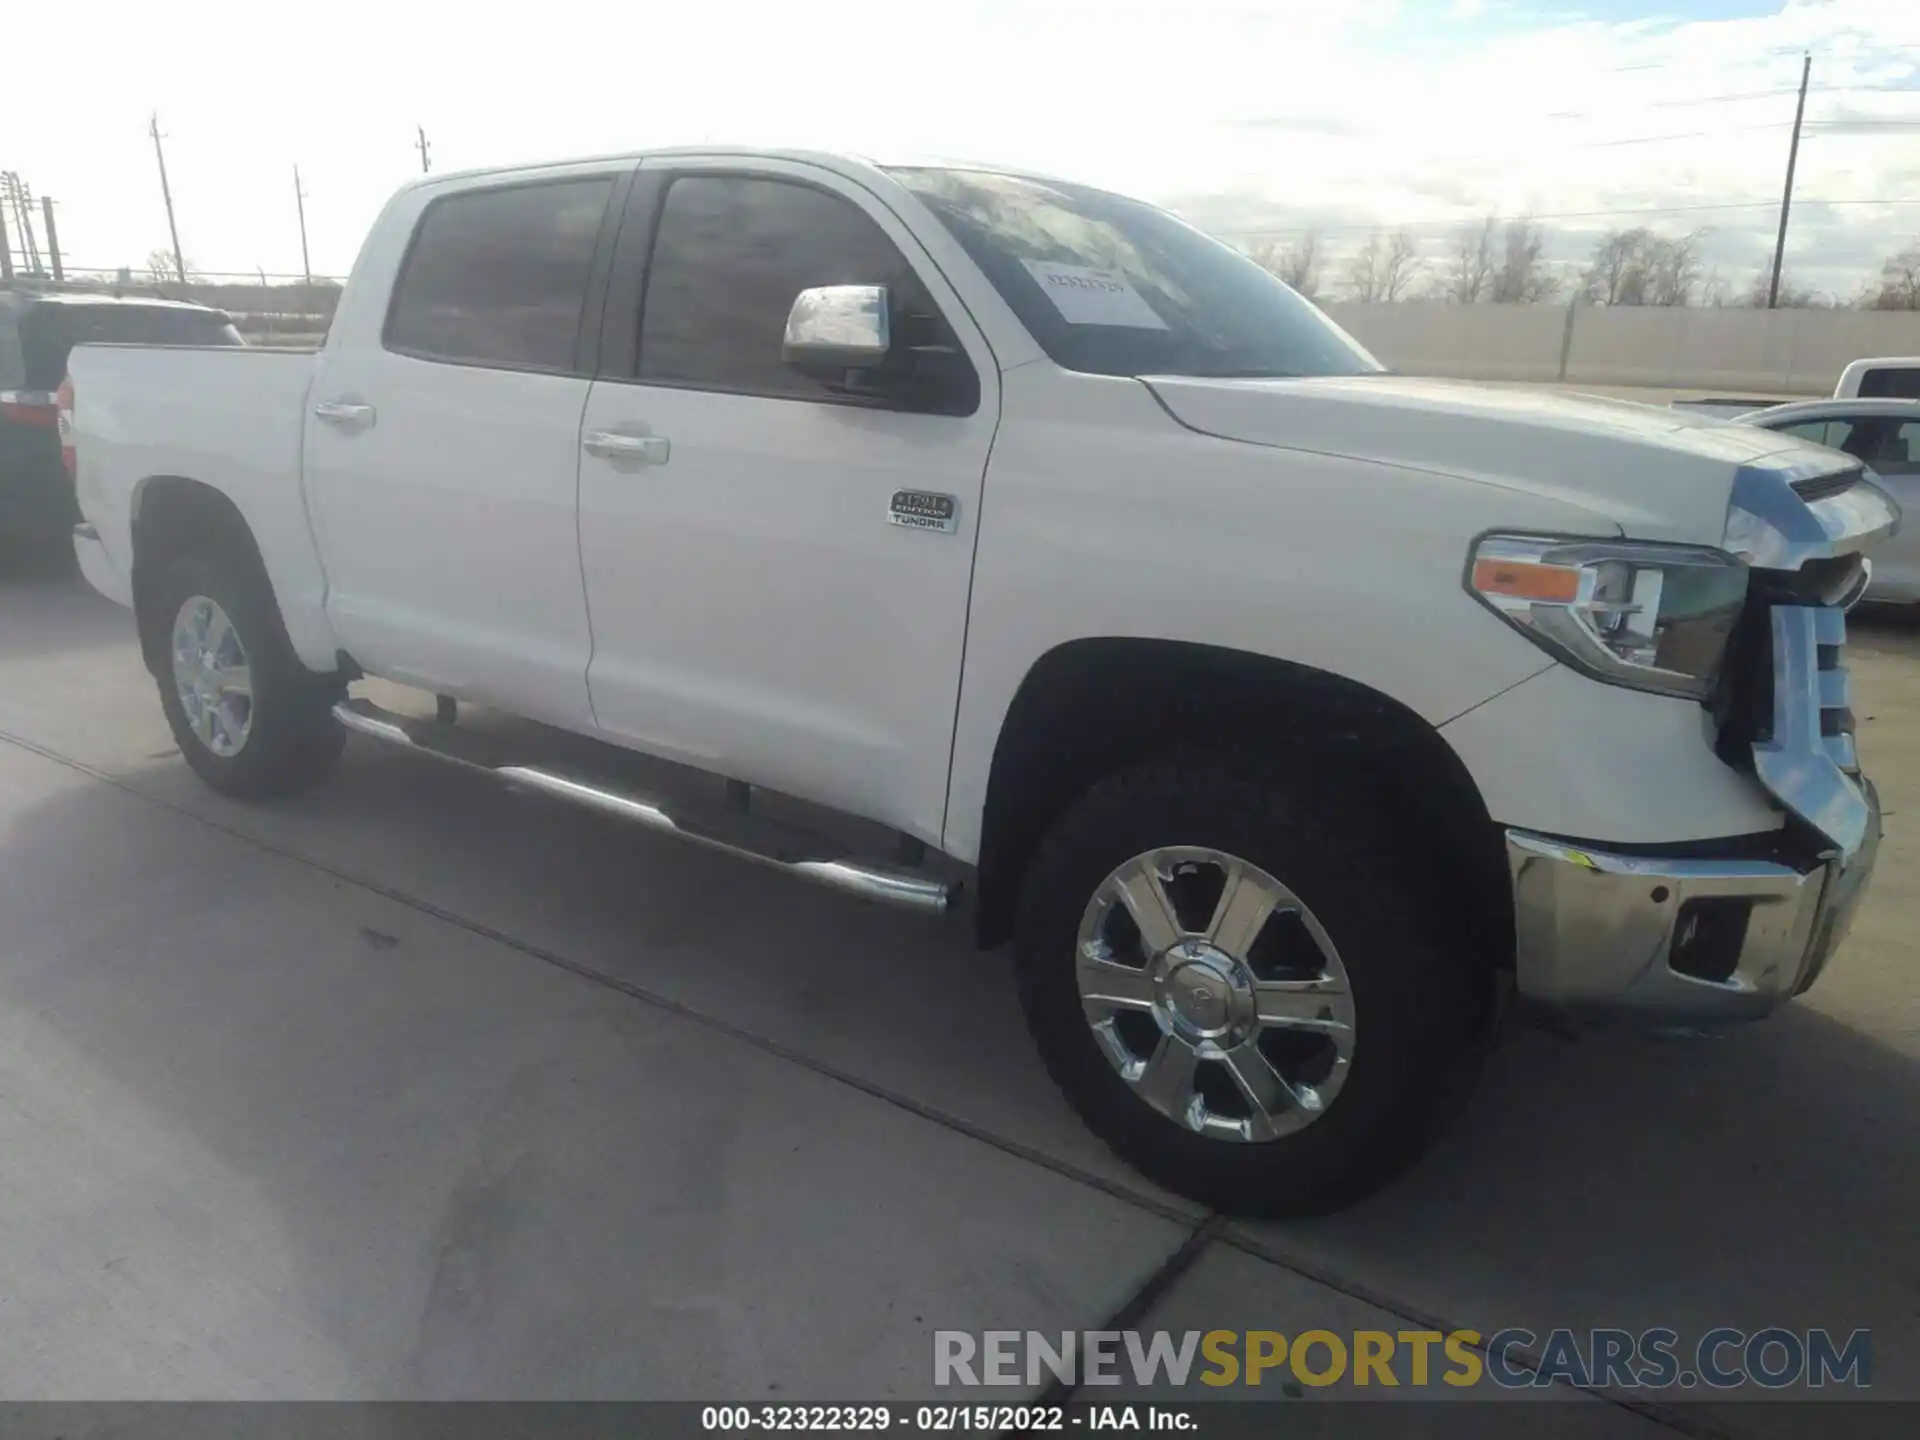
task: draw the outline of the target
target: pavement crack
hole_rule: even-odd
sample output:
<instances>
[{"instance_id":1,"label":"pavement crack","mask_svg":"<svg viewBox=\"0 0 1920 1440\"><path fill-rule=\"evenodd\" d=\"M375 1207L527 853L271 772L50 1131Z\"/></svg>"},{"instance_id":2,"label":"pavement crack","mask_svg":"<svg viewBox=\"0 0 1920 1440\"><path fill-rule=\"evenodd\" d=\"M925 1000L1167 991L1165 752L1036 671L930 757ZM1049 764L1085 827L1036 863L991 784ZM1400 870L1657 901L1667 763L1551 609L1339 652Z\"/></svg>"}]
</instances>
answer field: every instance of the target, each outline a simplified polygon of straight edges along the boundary
<instances>
[{"instance_id":1,"label":"pavement crack","mask_svg":"<svg viewBox=\"0 0 1920 1440\"><path fill-rule=\"evenodd\" d=\"M1222 1243L1245 1254L1430 1331L1452 1334L1472 1328L1432 1314L1326 1268L1303 1260L1284 1249L1223 1222L1217 1233ZM1568 1383L1569 1387L1697 1440L1734 1440L1735 1433L1692 1416L1686 1407L1625 1395L1599 1387ZM1516 1368L1538 1374L1542 1361L1535 1352L1513 1345L1504 1352ZM1472 1347L1485 1355L1484 1344Z\"/></svg>"},{"instance_id":2,"label":"pavement crack","mask_svg":"<svg viewBox=\"0 0 1920 1440\"><path fill-rule=\"evenodd\" d=\"M1188 1273L1206 1249L1225 1230L1226 1218L1218 1214L1210 1214L1192 1229L1185 1239L1097 1329L1118 1332L1139 1329L1162 1297ZM1081 1387L1057 1378L1033 1403L1039 1407L1062 1406L1070 1402Z\"/></svg>"}]
</instances>

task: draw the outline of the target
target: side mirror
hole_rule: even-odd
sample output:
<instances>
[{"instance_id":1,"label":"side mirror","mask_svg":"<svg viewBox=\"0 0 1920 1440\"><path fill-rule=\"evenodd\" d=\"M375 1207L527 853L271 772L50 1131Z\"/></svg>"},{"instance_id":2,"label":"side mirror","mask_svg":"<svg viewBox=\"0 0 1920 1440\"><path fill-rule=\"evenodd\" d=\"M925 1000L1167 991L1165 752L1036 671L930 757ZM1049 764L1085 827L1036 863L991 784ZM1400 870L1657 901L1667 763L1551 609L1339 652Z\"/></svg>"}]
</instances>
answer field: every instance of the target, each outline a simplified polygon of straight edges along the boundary
<instances>
[{"instance_id":1,"label":"side mirror","mask_svg":"<svg viewBox=\"0 0 1920 1440\"><path fill-rule=\"evenodd\" d=\"M844 370L876 367L885 361L891 349L890 298L886 285L838 285L809 288L799 293L790 310L783 339L782 362L802 370Z\"/></svg>"}]
</instances>

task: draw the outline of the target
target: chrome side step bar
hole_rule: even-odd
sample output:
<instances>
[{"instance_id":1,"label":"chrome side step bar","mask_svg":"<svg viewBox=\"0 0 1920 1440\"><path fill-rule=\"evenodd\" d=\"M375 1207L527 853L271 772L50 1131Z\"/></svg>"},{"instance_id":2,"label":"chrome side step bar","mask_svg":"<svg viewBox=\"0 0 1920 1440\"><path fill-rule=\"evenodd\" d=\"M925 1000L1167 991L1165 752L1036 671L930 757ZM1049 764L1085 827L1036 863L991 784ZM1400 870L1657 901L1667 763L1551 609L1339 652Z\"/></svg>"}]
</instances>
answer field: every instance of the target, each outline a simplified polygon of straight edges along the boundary
<instances>
[{"instance_id":1,"label":"chrome side step bar","mask_svg":"<svg viewBox=\"0 0 1920 1440\"><path fill-rule=\"evenodd\" d=\"M333 716L351 732L486 773L519 788L533 790L784 871L817 883L888 904L931 914L946 913L956 898L958 885L928 875L854 859L829 839L788 826L752 821L733 811L675 816L654 801L530 765L484 763L435 743L436 722L397 715L361 699L347 699L333 706Z\"/></svg>"}]
</instances>

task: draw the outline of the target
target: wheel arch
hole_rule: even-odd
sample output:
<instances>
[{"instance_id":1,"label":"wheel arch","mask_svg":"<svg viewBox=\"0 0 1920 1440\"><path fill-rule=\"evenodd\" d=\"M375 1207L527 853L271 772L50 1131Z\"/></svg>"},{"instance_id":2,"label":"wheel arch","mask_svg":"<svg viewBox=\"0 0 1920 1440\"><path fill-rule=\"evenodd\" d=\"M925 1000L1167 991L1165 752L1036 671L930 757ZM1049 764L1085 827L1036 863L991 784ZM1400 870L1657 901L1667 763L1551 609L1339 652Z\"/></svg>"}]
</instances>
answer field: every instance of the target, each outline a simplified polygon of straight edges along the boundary
<instances>
[{"instance_id":1,"label":"wheel arch","mask_svg":"<svg viewBox=\"0 0 1920 1440\"><path fill-rule=\"evenodd\" d=\"M1123 765L1176 745L1203 742L1251 749L1282 761L1298 757L1302 783L1349 786L1357 803L1392 808L1391 829L1404 838L1410 883L1457 890L1468 900L1472 942L1481 953L1509 966L1513 952L1513 915L1503 847L1472 774L1435 727L1400 701L1358 681L1270 656L1182 641L1102 636L1065 642L1037 658L1018 687L997 735L985 796L976 879L975 922L978 942L989 947L1009 938L1022 876L1051 820L1100 777Z\"/></svg>"},{"instance_id":2,"label":"wheel arch","mask_svg":"<svg viewBox=\"0 0 1920 1440\"><path fill-rule=\"evenodd\" d=\"M171 561L187 553L215 553L231 556L267 575L267 569L251 527L232 498L214 486L184 475L160 474L142 478L131 492L129 510L132 545L131 589L143 659L150 672L159 677L166 664L166 617L156 614L153 598L157 583Z\"/></svg>"}]
</instances>

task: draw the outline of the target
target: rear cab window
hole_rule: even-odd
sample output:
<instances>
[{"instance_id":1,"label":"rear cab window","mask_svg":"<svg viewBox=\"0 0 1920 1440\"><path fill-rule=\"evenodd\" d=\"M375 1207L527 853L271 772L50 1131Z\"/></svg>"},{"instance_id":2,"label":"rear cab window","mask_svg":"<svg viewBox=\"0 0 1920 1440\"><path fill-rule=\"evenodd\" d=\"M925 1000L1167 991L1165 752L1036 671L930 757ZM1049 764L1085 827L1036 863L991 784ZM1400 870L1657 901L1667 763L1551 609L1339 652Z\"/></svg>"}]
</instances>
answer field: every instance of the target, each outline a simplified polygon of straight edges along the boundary
<instances>
[{"instance_id":1,"label":"rear cab window","mask_svg":"<svg viewBox=\"0 0 1920 1440\"><path fill-rule=\"evenodd\" d=\"M386 349L418 358L453 363L567 374L576 373L576 353L596 246L615 181L610 175L574 179L531 181L497 188L462 191L433 200L419 221L392 295L384 336Z\"/></svg>"},{"instance_id":2,"label":"rear cab window","mask_svg":"<svg viewBox=\"0 0 1920 1440\"><path fill-rule=\"evenodd\" d=\"M1869 369L1862 374L1858 390L1860 398L1895 398L1920 400L1920 366L1889 366Z\"/></svg>"}]
</instances>

